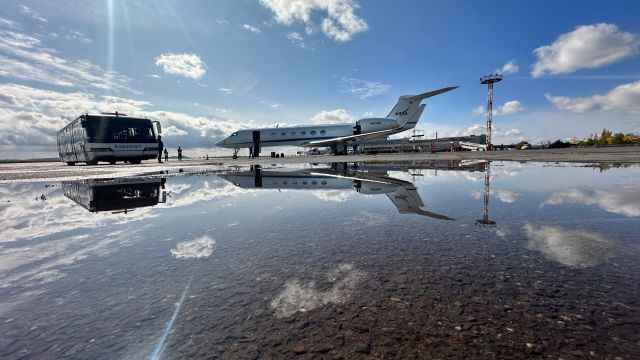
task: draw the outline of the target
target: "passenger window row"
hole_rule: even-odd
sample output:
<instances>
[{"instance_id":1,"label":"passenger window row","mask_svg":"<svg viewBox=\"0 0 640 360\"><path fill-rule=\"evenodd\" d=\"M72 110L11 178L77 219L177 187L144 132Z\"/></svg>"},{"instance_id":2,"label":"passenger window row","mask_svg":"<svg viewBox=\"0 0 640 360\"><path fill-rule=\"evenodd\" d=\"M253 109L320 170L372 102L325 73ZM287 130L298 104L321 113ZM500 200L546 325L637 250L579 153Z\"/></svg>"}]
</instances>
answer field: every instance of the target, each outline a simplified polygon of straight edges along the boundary
<instances>
[{"instance_id":1,"label":"passenger window row","mask_svg":"<svg viewBox=\"0 0 640 360\"><path fill-rule=\"evenodd\" d=\"M286 137L287 136L287 132L283 132L279 135L282 137ZM307 134L307 132L305 131L301 131L300 134L302 136L306 136ZM312 130L311 132L310 130L310 135L315 135L318 133L314 130ZM320 130L320 135L324 135L326 134L326 130ZM292 131L291 133L290 131L290 136L295 136L298 134L294 131ZM276 132L272 132L271 135L271 137L276 137L277 135L277 133Z\"/></svg>"}]
</instances>

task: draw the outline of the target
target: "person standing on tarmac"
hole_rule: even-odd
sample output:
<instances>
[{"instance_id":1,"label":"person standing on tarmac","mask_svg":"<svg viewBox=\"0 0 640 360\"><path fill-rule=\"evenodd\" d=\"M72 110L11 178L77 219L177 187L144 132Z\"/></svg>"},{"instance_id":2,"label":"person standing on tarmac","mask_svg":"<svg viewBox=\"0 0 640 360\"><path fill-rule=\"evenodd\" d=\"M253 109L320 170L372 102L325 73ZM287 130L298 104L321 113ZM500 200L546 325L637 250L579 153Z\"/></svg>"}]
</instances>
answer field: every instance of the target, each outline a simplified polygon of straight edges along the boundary
<instances>
[{"instance_id":1,"label":"person standing on tarmac","mask_svg":"<svg viewBox=\"0 0 640 360\"><path fill-rule=\"evenodd\" d=\"M159 134L157 138L158 148L158 163L162 163L162 156L164 148L164 145L161 139L161 137Z\"/></svg>"},{"instance_id":2,"label":"person standing on tarmac","mask_svg":"<svg viewBox=\"0 0 640 360\"><path fill-rule=\"evenodd\" d=\"M182 149L180 145L177 150L178 154L178 161L182 161Z\"/></svg>"},{"instance_id":3,"label":"person standing on tarmac","mask_svg":"<svg viewBox=\"0 0 640 360\"><path fill-rule=\"evenodd\" d=\"M166 148L165 147L164 152L165 162L168 162L168 149Z\"/></svg>"}]
</instances>

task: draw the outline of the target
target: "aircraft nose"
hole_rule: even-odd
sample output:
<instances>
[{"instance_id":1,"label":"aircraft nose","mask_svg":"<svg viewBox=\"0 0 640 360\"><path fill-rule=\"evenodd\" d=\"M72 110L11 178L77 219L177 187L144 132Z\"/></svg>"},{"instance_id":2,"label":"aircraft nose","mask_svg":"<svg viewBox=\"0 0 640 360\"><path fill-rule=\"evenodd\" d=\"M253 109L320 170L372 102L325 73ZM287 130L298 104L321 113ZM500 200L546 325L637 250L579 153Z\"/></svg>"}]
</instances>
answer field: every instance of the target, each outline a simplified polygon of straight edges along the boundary
<instances>
[{"instance_id":1,"label":"aircraft nose","mask_svg":"<svg viewBox=\"0 0 640 360\"><path fill-rule=\"evenodd\" d=\"M224 139L216 143L216 146L222 146L226 144L226 139Z\"/></svg>"}]
</instances>

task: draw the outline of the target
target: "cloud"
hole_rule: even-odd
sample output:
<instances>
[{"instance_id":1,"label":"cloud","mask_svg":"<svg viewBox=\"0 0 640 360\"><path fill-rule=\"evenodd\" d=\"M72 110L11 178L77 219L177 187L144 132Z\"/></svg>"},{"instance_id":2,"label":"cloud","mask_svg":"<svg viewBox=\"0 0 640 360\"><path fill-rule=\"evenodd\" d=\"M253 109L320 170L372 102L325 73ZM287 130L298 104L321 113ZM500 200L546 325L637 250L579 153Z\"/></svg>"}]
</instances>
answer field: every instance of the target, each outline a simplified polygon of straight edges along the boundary
<instances>
[{"instance_id":1,"label":"cloud","mask_svg":"<svg viewBox=\"0 0 640 360\"><path fill-rule=\"evenodd\" d=\"M297 32L292 32L286 35L286 36L289 41L293 44L303 49L309 50L313 50L313 48L308 47L308 46L304 40L304 38Z\"/></svg>"},{"instance_id":2,"label":"cloud","mask_svg":"<svg viewBox=\"0 0 640 360\"><path fill-rule=\"evenodd\" d=\"M215 249L216 241L208 236L206 234L205 236L189 241L179 242L176 247L170 250L172 256L178 259L194 259L208 258L212 254Z\"/></svg>"},{"instance_id":3,"label":"cloud","mask_svg":"<svg viewBox=\"0 0 640 360\"><path fill-rule=\"evenodd\" d=\"M326 283L331 284L329 289L323 291L318 289L315 281L311 281L306 284L301 283L297 278L286 282L283 291L276 296L271 302L271 306L275 311L277 317L281 318L290 316L298 312L306 312L330 303L338 304L347 301L355 289L366 277L365 273L355 268L350 264L343 264L326 274Z\"/></svg>"},{"instance_id":4,"label":"cloud","mask_svg":"<svg viewBox=\"0 0 640 360\"><path fill-rule=\"evenodd\" d=\"M640 81L621 85L616 87L604 95L595 95L588 97L577 97L573 98L564 96L553 96L549 94L545 94L546 98L559 109L566 110L577 113L584 113L598 111L604 111L619 110L632 113L636 113L640 112Z\"/></svg>"},{"instance_id":5,"label":"cloud","mask_svg":"<svg viewBox=\"0 0 640 360\"><path fill-rule=\"evenodd\" d=\"M636 55L640 50L640 39L638 35L619 31L615 24L600 24L581 26L576 27L574 31L560 35L552 44L540 47L533 51L538 59L533 66L532 76L537 77L547 74L567 74L583 68L597 68L617 62Z\"/></svg>"},{"instance_id":6,"label":"cloud","mask_svg":"<svg viewBox=\"0 0 640 360\"><path fill-rule=\"evenodd\" d=\"M502 115L509 115L518 113L524 111L525 109L521 103L519 103L521 102L516 100L512 100L506 102L495 111L495 115L497 116Z\"/></svg>"},{"instance_id":7,"label":"cloud","mask_svg":"<svg viewBox=\"0 0 640 360\"><path fill-rule=\"evenodd\" d=\"M577 204L596 205L608 212L623 215L629 217L640 217L640 185L629 185L627 186L610 189L594 188L575 188L553 194L541 204L541 206L548 205Z\"/></svg>"},{"instance_id":8,"label":"cloud","mask_svg":"<svg viewBox=\"0 0 640 360\"><path fill-rule=\"evenodd\" d=\"M92 39L88 38L85 34L77 30L70 29L68 33L65 35L65 39L70 40L75 40L80 41L84 43L89 44L93 42Z\"/></svg>"},{"instance_id":9,"label":"cloud","mask_svg":"<svg viewBox=\"0 0 640 360\"><path fill-rule=\"evenodd\" d=\"M48 20L43 17L37 12L29 8L28 6L24 5L20 5L19 8L21 13L22 13L31 17L32 18L41 22L48 22Z\"/></svg>"},{"instance_id":10,"label":"cloud","mask_svg":"<svg viewBox=\"0 0 640 360\"><path fill-rule=\"evenodd\" d=\"M11 20L4 18L0 17L0 26L3 27L16 29L19 28L18 24L15 22Z\"/></svg>"},{"instance_id":11,"label":"cloud","mask_svg":"<svg viewBox=\"0 0 640 360\"><path fill-rule=\"evenodd\" d=\"M205 75L206 71L205 65L198 55L194 54L186 54L164 53L157 57L155 63L156 65L161 67L165 73L179 75L189 78L198 79Z\"/></svg>"},{"instance_id":12,"label":"cloud","mask_svg":"<svg viewBox=\"0 0 640 360\"><path fill-rule=\"evenodd\" d=\"M496 196L497 196L499 200L505 203L513 203L518 199L519 195L519 193L513 191L501 190L496 192Z\"/></svg>"},{"instance_id":13,"label":"cloud","mask_svg":"<svg viewBox=\"0 0 640 360\"><path fill-rule=\"evenodd\" d=\"M342 83L341 87L343 92L351 94L361 99L364 99L386 93L389 90L390 86L379 82L353 78L342 77L341 79Z\"/></svg>"},{"instance_id":14,"label":"cloud","mask_svg":"<svg viewBox=\"0 0 640 360\"><path fill-rule=\"evenodd\" d=\"M522 112L526 109L519 100L511 100L506 102L502 105L494 109L493 114L494 116L509 115L515 114L521 112ZM482 106L477 106L472 112L472 116L482 116L486 114L486 109Z\"/></svg>"},{"instance_id":15,"label":"cloud","mask_svg":"<svg viewBox=\"0 0 640 360\"><path fill-rule=\"evenodd\" d=\"M262 33L261 32L260 28L252 26L248 24L243 24L242 26L245 30L258 34Z\"/></svg>"},{"instance_id":16,"label":"cloud","mask_svg":"<svg viewBox=\"0 0 640 360\"><path fill-rule=\"evenodd\" d=\"M224 93L227 94L232 94L233 92L233 90L228 88L224 88L222 87L218 89L219 91Z\"/></svg>"},{"instance_id":17,"label":"cloud","mask_svg":"<svg viewBox=\"0 0 640 360\"><path fill-rule=\"evenodd\" d=\"M530 224L525 224L524 229L529 241L527 249L540 252L548 259L556 261L566 266L583 268L596 266L604 262L612 255L614 242L600 235L592 232L580 230L571 230L558 226L541 226L537 227Z\"/></svg>"},{"instance_id":18,"label":"cloud","mask_svg":"<svg viewBox=\"0 0 640 360\"><path fill-rule=\"evenodd\" d=\"M318 113L311 118L311 121L315 124L321 125L322 124L337 124L354 122L355 118L348 114L346 110L342 109L335 109L337 110L326 111L322 111Z\"/></svg>"},{"instance_id":19,"label":"cloud","mask_svg":"<svg viewBox=\"0 0 640 360\"><path fill-rule=\"evenodd\" d=\"M271 103L273 104L269 104L268 106L274 109L277 109L281 107L281 104L275 103Z\"/></svg>"},{"instance_id":20,"label":"cloud","mask_svg":"<svg viewBox=\"0 0 640 360\"><path fill-rule=\"evenodd\" d=\"M58 57L55 51L44 46L39 38L19 32L0 30L0 76L27 81L35 81L58 86L79 88L84 87L90 87L105 90L127 90L131 91L128 87L129 78L112 71L107 71L87 60L69 60Z\"/></svg>"},{"instance_id":21,"label":"cloud","mask_svg":"<svg viewBox=\"0 0 640 360\"><path fill-rule=\"evenodd\" d=\"M511 59L500 68L495 71L496 73L505 74L513 74L518 72L519 71L519 67L515 59Z\"/></svg>"},{"instance_id":22,"label":"cloud","mask_svg":"<svg viewBox=\"0 0 640 360\"><path fill-rule=\"evenodd\" d=\"M307 34L315 32L315 25L311 19L311 13L314 11L326 12L326 17L322 18L320 25L321 31L328 37L338 42L343 42L351 40L353 36L368 29L367 21L355 15L355 11L359 6L355 0L260 0L260 4L270 10L274 13L274 18L278 23L290 26L295 22L300 21L306 24Z\"/></svg>"},{"instance_id":23,"label":"cloud","mask_svg":"<svg viewBox=\"0 0 640 360\"><path fill-rule=\"evenodd\" d=\"M138 116L160 121L164 127L175 131L175 135L179 135L182 147L189 146L211 147L226 134L247 126L251 126L251 122L244 122L211 118L155 109L150 102L113 96L100 96L84 92L72 92L66 93L40 89L14 84L0 84L0 145L9 145L32 146L36 145L49 146L55 152L56 132L78 115L84 113L94 113L119 111L130 116ZM166 142L171 143L172 139L168 137Z\"/></svg>"},{"instance_id":24,"label":"cloud","mask_svg":"<svg viewBox=\"0 0 640 360\"><path fill-rule=\"evenodd\" d=\"M339 190L311 190L312 195L321 200L327 202L331 202L342 203L347 201L349 197L351 197L355 192L351 191Z\"/></svg>"}]
</instances>

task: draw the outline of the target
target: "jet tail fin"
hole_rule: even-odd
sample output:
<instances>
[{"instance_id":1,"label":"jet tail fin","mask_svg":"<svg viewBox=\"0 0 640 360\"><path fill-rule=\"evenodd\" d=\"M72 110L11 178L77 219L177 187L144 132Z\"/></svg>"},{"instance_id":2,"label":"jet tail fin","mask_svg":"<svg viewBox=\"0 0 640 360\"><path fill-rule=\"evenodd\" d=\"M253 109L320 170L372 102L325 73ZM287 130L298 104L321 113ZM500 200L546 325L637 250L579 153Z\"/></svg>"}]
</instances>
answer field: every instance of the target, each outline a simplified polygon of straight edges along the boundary
<instances>
[{"instance_id":1,"label":"jet tail fin","mask_svg":"<svg viewBox=\"0 0 640 360\"><path fill-rule=\"evenodd\" d=\"M417 95L409 95L401 96L394 107L386 118L396 120L401 127L408 129L413 128L419 119L424 107L421 103L422 100L450 91L457 88L457 86L452 86Z\"/></svg>"}]
</instances>

